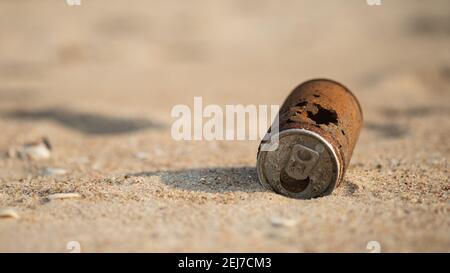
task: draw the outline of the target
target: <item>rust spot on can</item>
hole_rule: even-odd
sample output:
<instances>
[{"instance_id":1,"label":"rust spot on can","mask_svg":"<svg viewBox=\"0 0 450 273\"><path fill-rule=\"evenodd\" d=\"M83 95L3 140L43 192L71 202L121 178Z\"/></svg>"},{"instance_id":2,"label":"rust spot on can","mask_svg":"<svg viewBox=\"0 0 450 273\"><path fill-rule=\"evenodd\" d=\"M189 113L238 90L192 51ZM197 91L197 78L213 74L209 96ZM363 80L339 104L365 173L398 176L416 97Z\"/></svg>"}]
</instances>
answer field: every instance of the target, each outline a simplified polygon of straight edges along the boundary
<instances>
[{"instance_id":1,"label":"rust spot on can","mask_svg":"<svg viewBox=\"0 0 450 273\"><path fill-rule=\"evenodd\" d=\"M285 101L280 109L279 116L279 132L273 132L270 128L268 134L272 135L278 134L278 148L274 151L262 151L260 146L258 153L257 171L260 181L264 186L281 194L295 198L306 199L328 195L342 182L362 127L363 119L362 112L359 102L350 90L340 83L325 79L316 79L304 83L294 89Z\"/></svg>"}]
</instances>

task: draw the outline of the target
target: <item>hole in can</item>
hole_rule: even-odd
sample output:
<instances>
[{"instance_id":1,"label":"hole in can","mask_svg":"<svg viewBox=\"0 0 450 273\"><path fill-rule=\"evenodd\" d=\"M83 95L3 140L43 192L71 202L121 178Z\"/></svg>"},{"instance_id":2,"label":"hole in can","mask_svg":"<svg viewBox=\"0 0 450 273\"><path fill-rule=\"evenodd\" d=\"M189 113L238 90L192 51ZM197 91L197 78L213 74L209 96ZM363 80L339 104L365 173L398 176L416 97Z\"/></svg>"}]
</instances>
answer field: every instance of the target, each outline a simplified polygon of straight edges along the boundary
<instances>
[{"instance_id":1,"label":"hole in can","mask_svg":"<svg viewBox=\"0 0 450 273\"><path fill-rule=\"evenodd\" d=\"M335 111L326 109L321 106L318 104L314 104L317 108L317 113L314 114L311 110L306 113L308 114L308 118L312 120L317 124L323 124L327 125L331 123L333 124L337 124L338 120L337 114Z\"/></svg>"},{"instance_id":2,"label":"hole in can","mask_svg":"<svg viewBox=\"0 0 450 273\"><path fill-rule=\"evenodd\" d=\"M280 175L280 181L283 188L290 192L297 193L303 192L308 186L310 183L310 179L308 176L306 179L298 180L292 178L288 175L287 175L285 171L282 171Z\"/></svg>"}]
</instances>

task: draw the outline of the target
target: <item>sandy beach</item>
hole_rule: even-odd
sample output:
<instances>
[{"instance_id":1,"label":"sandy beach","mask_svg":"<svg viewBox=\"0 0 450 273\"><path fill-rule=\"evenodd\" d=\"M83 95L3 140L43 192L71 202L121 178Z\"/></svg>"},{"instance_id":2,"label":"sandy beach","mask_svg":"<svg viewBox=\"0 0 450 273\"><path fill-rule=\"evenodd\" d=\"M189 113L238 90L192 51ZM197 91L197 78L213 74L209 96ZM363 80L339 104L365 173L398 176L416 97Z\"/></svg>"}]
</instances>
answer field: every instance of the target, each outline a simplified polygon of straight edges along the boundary
<instances>
[{"instance_id":1,"label":"sandy beach","mask_svg":"<svg viewBox=\"0 0 450 273\"><path fill-rule=\"evenodd\" d=\"M10 209L0 220L0 252L69 252L68 242L78 242L82 252L370 252L371 241L379 244L380 252L450 252L450 23L450 1L386 0L379 6L369 6L365 0L205 1L156 1L82 0L81 6L68 6L64 0L0 1L0 209ZM364 113L364 125L343 184L329 196L311 200L295 200L267 191L260 186L255 170L258 141L175 141L171 135L171 109L178 104L192 105L194 96L201 96L205 104L273 105L281 103L295 86L309 79L322 77L334 79L348 86L359 99ZM28 158L20 153L26 143L40 141L44 136L52 147L48 158ZM76 193L70 197L53 194Z\"/></svg>"}]
</instances>

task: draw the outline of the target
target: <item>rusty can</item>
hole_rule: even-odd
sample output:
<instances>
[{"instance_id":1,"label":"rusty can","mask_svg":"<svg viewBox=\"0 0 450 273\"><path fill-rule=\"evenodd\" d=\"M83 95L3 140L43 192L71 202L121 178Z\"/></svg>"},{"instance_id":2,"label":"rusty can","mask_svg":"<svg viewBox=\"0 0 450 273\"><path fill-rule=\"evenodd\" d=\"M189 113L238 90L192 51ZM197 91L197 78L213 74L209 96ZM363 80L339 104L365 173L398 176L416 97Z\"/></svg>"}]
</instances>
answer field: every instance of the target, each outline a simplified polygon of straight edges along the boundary
<instances>
[{"instance_id":1,"label":"rusty can","mask_svg":"<svg viewBox=\"0 0 450 273\"><path fill-rule=\"evenodd\" d=\"M363 123L362 111L358 100L348 88L337 82L325 79L315 79L302 84L293 90L281 107L277 118L259 147L257 159L257 172L261 184L268 189L292 198L307 199L329 195L342 182L346 170L348 166ZM267 140L271 140L271 145L276 145L276 149L271 150L261 149L262 144L267 145ZM274 130L275 122L277 130Z\"/></svg>"}]
</instances>

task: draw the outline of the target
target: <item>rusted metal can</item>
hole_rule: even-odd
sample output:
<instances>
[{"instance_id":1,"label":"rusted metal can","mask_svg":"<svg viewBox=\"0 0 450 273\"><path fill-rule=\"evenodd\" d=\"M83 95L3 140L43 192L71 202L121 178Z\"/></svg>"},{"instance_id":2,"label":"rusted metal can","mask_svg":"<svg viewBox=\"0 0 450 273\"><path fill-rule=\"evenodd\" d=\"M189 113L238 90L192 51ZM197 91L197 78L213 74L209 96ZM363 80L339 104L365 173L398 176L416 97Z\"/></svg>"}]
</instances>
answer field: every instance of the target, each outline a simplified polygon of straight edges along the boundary
<instances>
[{"instance_id":1,"label":"rusted metal can","mask_svg":"<svg viewBox=\"0 0 450 273\"><path fill-rule=\"evenodd\" d=\"M278 130L273 130L273 124L265 139L277 139L277 143L271 143L278 146L273 150L264 150L260 147L268 144L263 140L258 151L257 162L257 171L260 182L265 187L276 192L293 198L308 199L329 195L342 182L346 170L348 166L363 123L362 111L359 102L349 89L337 82L325 79L316 79L304 83L294 89L281 107L276 121Z\"/></svg>"}]
</instances>

